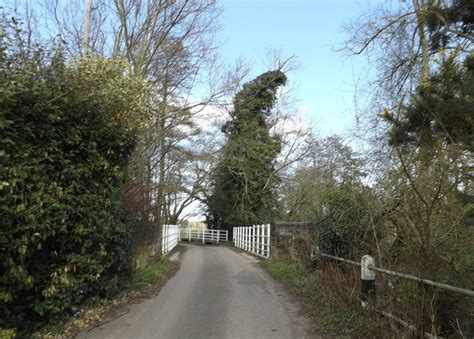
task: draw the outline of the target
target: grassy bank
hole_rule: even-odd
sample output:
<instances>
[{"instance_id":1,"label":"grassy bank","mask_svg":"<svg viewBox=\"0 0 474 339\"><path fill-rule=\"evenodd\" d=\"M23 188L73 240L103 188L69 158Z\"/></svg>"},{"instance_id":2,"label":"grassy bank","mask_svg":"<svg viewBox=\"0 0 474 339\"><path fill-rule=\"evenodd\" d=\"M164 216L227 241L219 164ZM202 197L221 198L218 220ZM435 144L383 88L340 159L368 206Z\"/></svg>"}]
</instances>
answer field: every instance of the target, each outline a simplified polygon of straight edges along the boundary
<instances>
[{"instance_id":1,"label":"grassy bank","mask_svg":"<svg viewBox=\"0 0 474 339\"><path fill-rule=\"evenodd\" d=\"M295 296L303 306L305 312L313 318L323 322L324 326L326 327L337 336L364 337L377 337L378 334L385 337L396 336L396 334L387 333L387 323L378 317L366 312L359 307L358 294L353 291L348 291L342 290L339 281L333 273L329 279L327 270L324 277L322 272L318 271L313 272L296 263L283 259L271 257L263 263L264 266L273 277L284 284L287 288L291 295Z\"/></svg>"}]
</instances>

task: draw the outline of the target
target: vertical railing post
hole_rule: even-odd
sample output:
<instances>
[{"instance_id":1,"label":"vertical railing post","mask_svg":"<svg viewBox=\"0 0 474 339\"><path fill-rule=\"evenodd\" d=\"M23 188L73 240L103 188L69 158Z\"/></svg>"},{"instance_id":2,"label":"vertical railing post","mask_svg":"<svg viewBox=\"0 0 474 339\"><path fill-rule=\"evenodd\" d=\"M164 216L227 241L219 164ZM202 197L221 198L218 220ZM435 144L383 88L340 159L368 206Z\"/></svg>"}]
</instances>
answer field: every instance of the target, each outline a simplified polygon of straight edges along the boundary
<instances>
[{"instance_id":1,"label":"vertical railing post","mask_svg":"<svg viewBox=\"0 0 474 339\"><path fill-rule=\"evenodd\" d=\"M259 246L259 240L258 236L259 232L259 225L256 225L255 230L255 254L258 254L259 248L258 250Z\"/></svg>"},{"instance_id":2,"label":"vertical railing post","mask_svg":"<svg viewBox=\"0 0 474 339\"><path fill-rule=\"evenodd\" d=\"M248 228L246 227L244 227L244 250L248 251Z\"/></svg>"},{"instance_id":3,"label":"vertical railing post","mask_svg":"<svg viewBox=\"0 0 474 339\"><path fill-rule=\"evenodd\" d=\"M220 232L220 230L217 230L216 234L217 236L217 244L219 244Z\"/></svg>"},{"instance_id":4,"label":"vertical railing post","mask_svg":"<svg viewBox=\"0 0 474 339\"><path fill-rule=\"evenodd\" d=\"M254 253L255 251L255 229L256 225L252 225L251 232L251 252Z\"/></svg>"},{"instance_id":5,"label":"vertical railing post","mask_svg":"<svg viewBox=\"0 0 474 339\"><path fill-rule=\"evenodd\" d=\"M242 229L241 227L237 228L239 229L239 246L237 247L242 248Z\"/></svg>"},{"instance_id":6,"label":"vertical railing post","mask_svg":"<svg viewBox=\"0 0 474 339\"><path fill-rule=\"evenodd\" d=\"M271 252L271 228L270 224L267 224L266 227L267 232L266 233L267 238L266 239L267 246L266 251L266 257L269 257Z\"/></svg>"},{"instance_id":7,"label":"vertical railing post","mask_svg":"<svg viewBox=\"0 0 474 339\"><path fill-rule=\"evenodd\" d=\"M205 244L205 231L203 228L202 233L202 243Z\"/></svg>"},{"instance_id":8,"label":"vertical railing post","mask_svg":"<svg viewBox=\"0 0 474 339\"><path fill-rule=\"evenodd\" d=\"M249 244L248 249L249 253L251 251L252 239L252 226L249 226L248 229L248 233L249 235L248 240Z\"/></svg>"},{"instance_id":9,"label":"vertical railing post","mask_svg":"<svg viewBox=\"0 0 474 339\"><path fill-rule=\"evenodd\" d=\"M248 250L248 227L244 227L244 250Z\"/></svg>"},{"instance_id":10,"label":"vertical railing post","mask_svg":"<svg viewBox=\"0 0 474 339\"><path fill-rule=\"evenodd\" d=\"M258 225L257 228L257 253L258 255L262 255L261 250L261 236L262 230L261 225Z\"/></svg>"},{"instance_id":11,"label":"vertical railing post","mask_svg":"<svg viewBox=\"0 0 474 339\"><path fill-rule=\"evenodd\" d=\"M375 284L375 272L369 268L374 265L374 258L369 255L364 255L361 259L361 303L363 308L367 308L370 300L375 299L376 295Z\"/></svg>"}]
</instances>

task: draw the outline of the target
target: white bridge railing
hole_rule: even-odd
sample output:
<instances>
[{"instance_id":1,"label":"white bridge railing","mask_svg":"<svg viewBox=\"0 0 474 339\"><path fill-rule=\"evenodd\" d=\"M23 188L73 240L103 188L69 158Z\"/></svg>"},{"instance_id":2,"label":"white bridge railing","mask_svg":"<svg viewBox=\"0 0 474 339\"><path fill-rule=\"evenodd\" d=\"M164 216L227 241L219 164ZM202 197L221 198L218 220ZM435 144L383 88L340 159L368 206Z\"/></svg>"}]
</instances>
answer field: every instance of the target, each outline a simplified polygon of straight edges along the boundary
<instances>
[{"instance_id":1,"label":"white bridge railing","mask_svg":"<svg viewBox=\"0 0 474 339\"><path fill-rule=\"evenodd\" d=\"M222 241L228 241L228 230L207 229L203 230L199 229L183 228L180 232L180 240L185 240L189 241L196 240L200 240L203 244L207 241L214 241L218 243Z\"/></svg>"},{"instance_id":2,"label":"white bridge railing","mask_svg":"<svg viewBox=\"0 0 474 339\"><path fill-rule=\"evenodd\" d=\"M271 249L270 240L271 239L270 232L270 223L265 225L256 225L245 227L233 227L233 241L235 246L249 252L267 259L270 255L270 247Z\"/></svg>"},{"instance_id":3,"label":"white bridge railing","mask_svg":"<svg viewBox=\"0 0 474 339\"><path fill-rule=\"evenodd\" d=\"M163 225L162 228L162 255L166 255L168 253L178 244L179 240L180 229L178 225Z\"/></svg>"}]
</instances>

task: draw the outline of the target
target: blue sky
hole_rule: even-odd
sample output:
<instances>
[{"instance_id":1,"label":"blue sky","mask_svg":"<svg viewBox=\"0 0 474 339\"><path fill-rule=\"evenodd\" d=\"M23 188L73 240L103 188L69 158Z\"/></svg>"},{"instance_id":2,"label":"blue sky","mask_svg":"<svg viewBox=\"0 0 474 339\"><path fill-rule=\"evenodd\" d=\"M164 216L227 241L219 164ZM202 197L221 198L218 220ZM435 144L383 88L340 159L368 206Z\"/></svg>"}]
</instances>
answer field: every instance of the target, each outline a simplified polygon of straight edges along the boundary
<instances>
[{"instance_id":1,"label":"blue sky","mask_svg":"<svg viewBox=\"0 0 474 339\"><path fill-rule=\"evenodd\" d=\"M240 57L254 61L255 75L265 71L265 50L269 48L281 49L285 55L297 55L300 68L288 74L290 81L297 86L295 93L297 106L307 108L309 121L322 134L344 133L355 124L353 104L354 82L358 77L367 73L367 65L364 57L350 58L337 50L349 36L343 30L343 25L348 23L369 8L370 2L353 0L220 0L224 10L221 20L223 29L219 36L226 41L220 51L228 61Z\"/></svg>"}]
</instances>

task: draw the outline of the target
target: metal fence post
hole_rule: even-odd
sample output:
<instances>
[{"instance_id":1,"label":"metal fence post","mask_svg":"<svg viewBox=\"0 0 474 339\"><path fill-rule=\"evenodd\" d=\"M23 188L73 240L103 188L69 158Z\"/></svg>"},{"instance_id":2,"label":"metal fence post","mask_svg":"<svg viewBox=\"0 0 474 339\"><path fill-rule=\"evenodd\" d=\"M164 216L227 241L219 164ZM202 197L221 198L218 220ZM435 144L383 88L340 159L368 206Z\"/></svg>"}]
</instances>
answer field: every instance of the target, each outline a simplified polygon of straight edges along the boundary
<instances>
[{"instance_id":1,"label":"metal fence post","mask_svg":"<svg viewBox=\"0 0 474 339\"><path fill-rule=\"evenodd\" d=\"M238 227L238 247L241 248L242 244L242 231L241 227Z\"/></svg>"},{"instance_id":2,"label":"metal fence post","mask_svg":"<svg viewBox=\"0 0 474 339\"><path fill-rule=\"evenodd\" d=\"M239 227L239 248L242 248L242 227Z\"/></svg>"},{"instance_id":3,"label":"metal fence post","mask_svg":"<svg viewBox=\"0 0 474 339\"><path fill-rule=\"evenodd\" d=\"M250 227L246 227L245 238L245 250L248 251L249 249L249 239L250 231Z\"/></svg>"},{"instance_id":4,"label":"metal fence post","mask_svg":"<svg viewBox=\"0 0 474 339\"><path fill-rule=\"evenodd\" d=\"M269 257L271 252L271 225L269 224L267 224L267 248L266 257Z\"/></svg>"},{"instance_id":5,"label":"metal fence post","mask_svg":"<svg viewBox=\"0 0 474 339\"><path fill-rule=\"evenodd\" d=\"M252 238L251 247L251 252L254 253L255 253L255 243L256 225L252 225L251 231L252 233L251 240Z\"/></svg>"},{"instance_id":6,"label":"metal fence post","mask_svg":"<svg viewBox=\"0 0 474 339\"><path fill-rule=\"evenodd\" d=\"M258 225L256 231L256 237L257 245L256 252L257 254L261 254L261 236L260 238L261 232L261 225Z\"/></svg>"},{"instance_id":7,"label":"metal fence post","mask_svg":"<svg viewBox=\"0 0 474 339\"><path fill-rule=\"evenodd\" d=\"M375 272L369 268L374 265L374 258L369 255L364 255L361 259L361 301L362 307L367 308L369 303L369 299L374 299L376 296L375 283Z\"/></svg>"},{"instance_id":8,"label":"metal fence post","mask_svg":"<svg viewBox=\"0 0 474 339\"><path fill-rule=\"evenodd\" d=\"M252 241L251 237L252 233L252 229L250 228L253 226L249 226L248 229L248 242L247 251L251 251L251 247Z\"/></svg>"}]
</instances>

